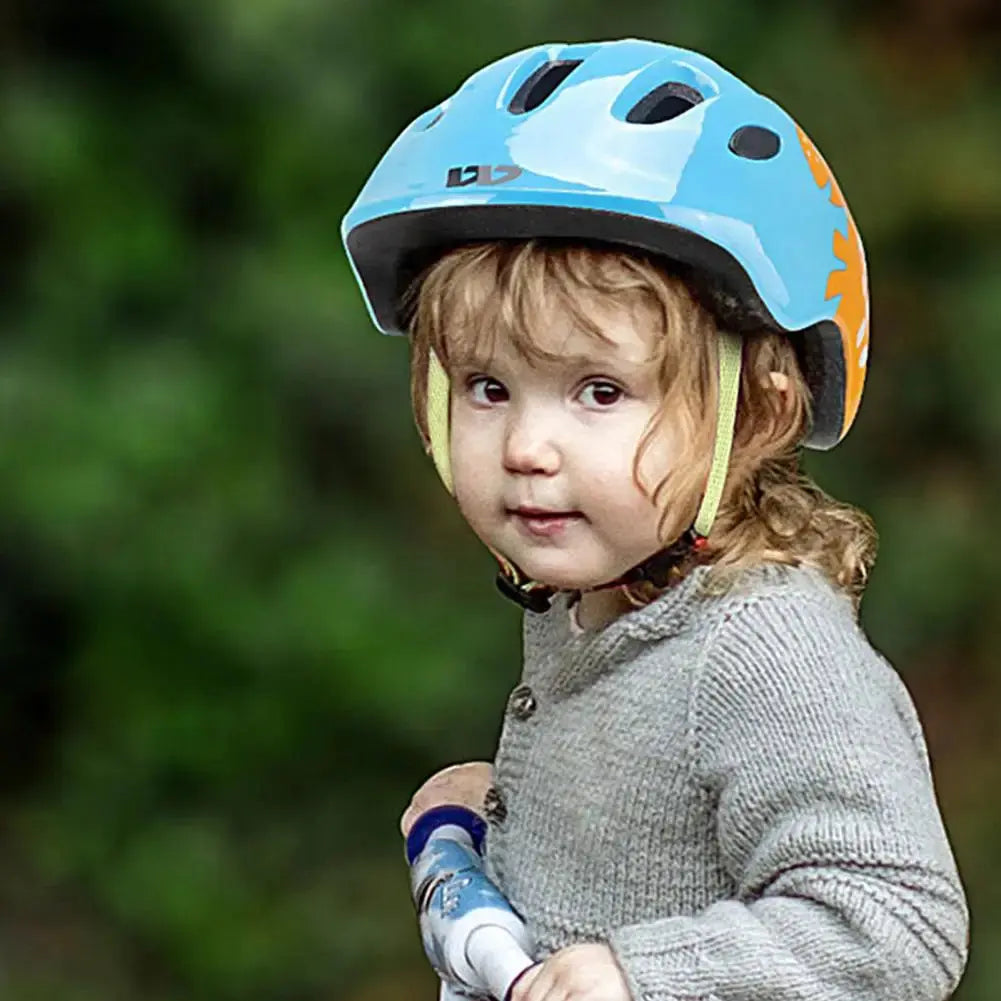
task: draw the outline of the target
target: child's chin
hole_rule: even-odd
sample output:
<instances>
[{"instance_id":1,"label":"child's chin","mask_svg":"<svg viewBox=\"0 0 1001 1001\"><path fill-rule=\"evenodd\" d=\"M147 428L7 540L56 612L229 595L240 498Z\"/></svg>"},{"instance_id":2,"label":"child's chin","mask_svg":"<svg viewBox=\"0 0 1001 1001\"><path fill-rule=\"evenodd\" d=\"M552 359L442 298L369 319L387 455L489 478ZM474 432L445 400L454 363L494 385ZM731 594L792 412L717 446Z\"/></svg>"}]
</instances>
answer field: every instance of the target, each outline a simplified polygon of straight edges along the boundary
<instances>
[{"instance_id":1,"label":"child's chin","mask_svg":"<svg viewBox=\"0 0 1001 1001\"><path fill-rule=\"evenodd\" d=\"M533 568L522 565L523 570L531 579L550 587L565 591L582 590L605 583L610 577L598 577L582 575L578 568L572 571L537 565Z\"/></svg>"}]
</instances>

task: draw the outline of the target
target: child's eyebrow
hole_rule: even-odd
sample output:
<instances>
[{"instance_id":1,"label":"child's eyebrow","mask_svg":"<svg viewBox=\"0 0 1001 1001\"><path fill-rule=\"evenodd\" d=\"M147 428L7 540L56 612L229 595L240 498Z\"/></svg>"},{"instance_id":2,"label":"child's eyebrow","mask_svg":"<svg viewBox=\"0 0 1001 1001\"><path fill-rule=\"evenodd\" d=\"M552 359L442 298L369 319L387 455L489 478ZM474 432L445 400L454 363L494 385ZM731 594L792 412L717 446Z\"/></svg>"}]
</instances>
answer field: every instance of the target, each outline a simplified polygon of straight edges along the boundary
<instances>
[{"instance_id":1,"label":"child's eyebrow","mask_svg":"<svg viewBox=\"0 0 1001 1001\"><path fill-rule=\"evenodd\" d=\"M542 359L542 364L577 370L594 367L613 366L630 373L642 371L651 359L638 362L631 361L621 355L615 346L597 347L595 350L576 352L559 356L556 360ZM495 363L495 358L487 353L475 349L464 353L455 358L456 366L465 369L488 369Z\"/></svg>"},{"instance_id":2,"label":"child's eyebrow","mask_svg":"<svg viewBox=\"0 0 1001 1001\"><path fill-rule=\"evenodd\" d=\"M582 369L592 367L612 366L628 373L637 373L643 371L652 359L647 359L637 362L624 357L616 348L612 347L591 352L580 352L565 356L564 363L569 367L576 369Z\"/></svg>"},{"instance_id":3,"label":"child's eyebrow","mask_svg":"<svg viewBox=\"0 0 1001 1001\"><path fill-rule=\"evenodd\" d=\"M589 365L613 362L619 363L625 360L613 349L599 349L592 351L564 355L562 360L568 365L578 367L585 367Z\"/></svg>"}]
</instances>

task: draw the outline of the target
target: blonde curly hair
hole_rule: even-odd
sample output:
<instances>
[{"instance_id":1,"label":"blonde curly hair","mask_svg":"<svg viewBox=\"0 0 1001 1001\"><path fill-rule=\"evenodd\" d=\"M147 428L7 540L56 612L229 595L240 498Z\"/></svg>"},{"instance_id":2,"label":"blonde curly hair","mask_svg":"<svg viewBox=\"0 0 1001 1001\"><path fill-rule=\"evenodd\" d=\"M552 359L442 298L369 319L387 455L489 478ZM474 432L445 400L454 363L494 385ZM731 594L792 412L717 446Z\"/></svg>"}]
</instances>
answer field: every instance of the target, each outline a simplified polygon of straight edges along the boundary
<instances>
[{"instance_id":1,"label":"blonde curly hair","mask_svg":"<svg viewBox=\"0 0 1001 1001\"><path fill-rule=\"evenodd\" d=\"M658 534L666 547L693 523L709 471L715 433L718 385L717 344L719 328L713 314L701 304L691 286L660 258L610 246L536 239L472 244L446 252L411 283L405 301L411 345L411 394L416 424L426 449L430 449L426 410L428 353L433 350L449 374L473 353L490 352L495 337L506 336L524 357L554 359L532 336L539 315L554 302L579 329L600 340L609 341L586 308L588 295L610 296L619 306L642 311L645 321L656 325L656 356L663 399L640 440L633 466L633 480L659 510ZM876 532L868 514L832 498L800 470L801 444L810 423L810 397L790 338L762 328L743 335L743 363L732 453L719 510L699 562L711 564L706 586L724 591L744 569L766 562L814 566L858 605L876 552ZM651 488L636 475L641 457L670 415L672 431L681 433L682 453L665 478ZM622 589L633 605L649 604L664 590L646 582ZM789 391L777 393L773 372Z\"/></svg>"}]
</instances>

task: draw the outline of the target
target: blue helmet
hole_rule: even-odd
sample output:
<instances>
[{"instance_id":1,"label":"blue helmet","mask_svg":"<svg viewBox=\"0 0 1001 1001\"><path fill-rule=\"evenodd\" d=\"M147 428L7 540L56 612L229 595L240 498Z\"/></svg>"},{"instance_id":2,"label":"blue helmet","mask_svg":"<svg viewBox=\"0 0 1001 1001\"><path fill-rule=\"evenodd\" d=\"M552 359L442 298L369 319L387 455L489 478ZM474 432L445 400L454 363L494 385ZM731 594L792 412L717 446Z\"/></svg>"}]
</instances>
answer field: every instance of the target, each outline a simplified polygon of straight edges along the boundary
<instances>
[{"instance_id":1,"label":"blue helmet","mask_svg":"<svg viewBox=\"0 0 1001 1001\"><path fill-rule=\"evenodd\" d=\"M650 41L631 39L583 44L546 44L509 55L477 71L450 97L414 120L386 151L342 222L342 233L350 261L375 325L385 333L402 332L401 298L409 283L437 256L457 244L497 239L560 238L604 241L662 255L680 264L728 329L769 328L789 334L813 397L813 425L804 444L817 448L831 448L849 431L861 397L868 355L868 286L862 242L836 181L814 145L786 112L711 60L695 52Z\"/></svg>"}]
</instances>

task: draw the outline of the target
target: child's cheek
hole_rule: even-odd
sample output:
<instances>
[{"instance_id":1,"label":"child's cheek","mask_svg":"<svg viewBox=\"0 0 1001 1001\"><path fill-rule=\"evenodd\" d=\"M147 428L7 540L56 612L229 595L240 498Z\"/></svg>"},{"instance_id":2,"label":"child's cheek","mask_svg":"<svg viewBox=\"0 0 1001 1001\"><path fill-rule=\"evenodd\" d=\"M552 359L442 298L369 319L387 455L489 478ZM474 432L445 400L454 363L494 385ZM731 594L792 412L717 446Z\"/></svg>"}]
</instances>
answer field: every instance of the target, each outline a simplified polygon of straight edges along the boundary
<instances>
[{"instance_id":1,"label":"child's cheek","mask_svg":"<svg viewBox=\"0 0 1001 1001\"><path fill-rule=\"evenodd\" d=\"M641 435L633 454L634 458L639 455L639 460L636 467L639 481L651 496L657 487L670 471L677 451L674 435L664 428L659 429L639 454L638 448L643 439Z\"/></svg>"},{"instance_id":2,"label":"child's cheek","mask_svg":"<svg viewBox=\"0 0 1001 1001\"><path fill-rule=\"evenodd\" d=\"M495 509L498 503L496 478L493 474L491 465L492 451L489 442L481 435L471 434L461 425L453 428L451 439L451 467L455 500L464 518L479 535L485 529L484 520L487 514Z\"/></svg>"}]
</instances>

